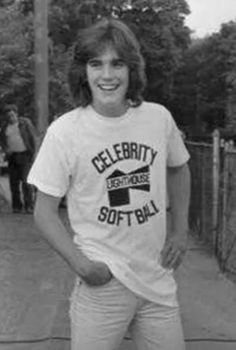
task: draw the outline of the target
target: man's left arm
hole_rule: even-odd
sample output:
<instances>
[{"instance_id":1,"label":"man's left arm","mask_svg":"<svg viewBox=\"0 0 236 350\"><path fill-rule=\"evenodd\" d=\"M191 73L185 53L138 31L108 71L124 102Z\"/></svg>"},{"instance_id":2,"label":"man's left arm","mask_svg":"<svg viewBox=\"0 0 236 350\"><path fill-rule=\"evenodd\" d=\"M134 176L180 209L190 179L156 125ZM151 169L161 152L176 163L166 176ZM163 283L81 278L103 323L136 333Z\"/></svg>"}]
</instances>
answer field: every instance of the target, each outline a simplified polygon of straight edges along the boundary
<instances>
[{"instance_id":1,"label":"man's left arm","mask_svg":"<svg viewBox=\"0 0 236 350\"><path fill-rule=\"evenodd\" d=\"M189 168L187 162L181 166L175 167L167 167L167 186L169 199L171 220L170 230L167 234L166 242L164 248L162 252L162 265L167 268L171 268L175 269L178 267L182 260L187 248L188 230L189 232L188 221L188 216L190 197L190 173Z\"/></svg>"}]
</instances>

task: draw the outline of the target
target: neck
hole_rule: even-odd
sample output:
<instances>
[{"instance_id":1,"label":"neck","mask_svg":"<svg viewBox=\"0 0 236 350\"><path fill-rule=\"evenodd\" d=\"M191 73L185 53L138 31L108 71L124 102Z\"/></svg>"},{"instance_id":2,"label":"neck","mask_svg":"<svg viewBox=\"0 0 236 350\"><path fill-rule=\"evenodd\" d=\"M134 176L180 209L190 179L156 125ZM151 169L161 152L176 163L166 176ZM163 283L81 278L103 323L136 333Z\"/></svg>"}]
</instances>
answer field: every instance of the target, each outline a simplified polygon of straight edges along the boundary
<instances>
[{"instance_id":1,"label":"neck","mask_svg":"<svg viewBox=\"0 0 236 350\"><path fill-rule=\"evenodd\" d=\"M129 105L128 101L125 101L125 103L115 106L113 105L104 105L106 106L99 105L95 103L92 103L92 106L97 113L101 115L106 117L115 118L120 117L125 114L129 107Z\"/></svg>"}]
</instances>

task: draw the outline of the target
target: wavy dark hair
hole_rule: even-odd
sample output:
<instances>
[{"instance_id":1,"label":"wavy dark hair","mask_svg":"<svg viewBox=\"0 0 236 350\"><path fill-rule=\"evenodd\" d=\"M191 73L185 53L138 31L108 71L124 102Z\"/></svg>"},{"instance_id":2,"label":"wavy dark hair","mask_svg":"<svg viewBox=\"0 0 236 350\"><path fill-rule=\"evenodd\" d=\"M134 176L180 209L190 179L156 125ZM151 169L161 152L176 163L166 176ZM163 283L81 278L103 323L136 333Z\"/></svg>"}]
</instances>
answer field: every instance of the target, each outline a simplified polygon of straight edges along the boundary
<instances>
[{"instance_id":1,"label":"wavy dark hair","mask_svg":"<svg viewBox=\"0 0 236 350\"><path fill-rule=\"evenodd\" d=\"M4 108L4 112L7 113L11 111L15 111L13 112L18 113L18 109L17 105L13 104L7 104Z\"/></svg>"},{"instance_id":2,"label":"wavy dark hair","mask_svg":"<svg viewBox=\"0 0 236 350\"><path fill-rule=\"evenodd\" d=\"M139 106L143 100L142 94L145 88L146 83L145 66L144 60L140 50L140 46L134 34L129 28L128 26L121 21L113 18L103 18L90 27L86 28L79 32L76 42L73 48L73 53L68 75L68 80L71 92L76 106L80 106L85 107L92 102L92 97L89 85L87 80L86 65L89 60L100 55L108 45L114 48L119 56L127 65L129 69L129 85L126 97L127 99L131 100L133 106Z\"/></svg>"}]
</instances>

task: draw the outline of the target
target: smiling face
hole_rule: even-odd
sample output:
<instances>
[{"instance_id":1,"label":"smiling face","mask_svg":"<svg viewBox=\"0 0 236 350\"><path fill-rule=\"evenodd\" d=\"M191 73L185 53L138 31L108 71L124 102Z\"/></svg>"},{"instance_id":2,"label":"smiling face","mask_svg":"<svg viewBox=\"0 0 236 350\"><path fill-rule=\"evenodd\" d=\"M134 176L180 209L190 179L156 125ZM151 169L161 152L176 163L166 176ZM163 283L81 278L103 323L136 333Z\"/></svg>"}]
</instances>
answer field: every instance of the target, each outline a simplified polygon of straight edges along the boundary
<instances>
[{"instance_id":1,"label":"smiling face","mask_svg":"<svg viewBox=\"0 0 236 350\"><path fill-rule=\"evenodd\" d=\"M86 66L87 77L92 96L92 106L98 113L108 117L117 117L123 115L127 109L127 104L126 95L129 83L129 68L113 48L108 47L99 55L89 60Z\"/></svg>"}]
</instances>

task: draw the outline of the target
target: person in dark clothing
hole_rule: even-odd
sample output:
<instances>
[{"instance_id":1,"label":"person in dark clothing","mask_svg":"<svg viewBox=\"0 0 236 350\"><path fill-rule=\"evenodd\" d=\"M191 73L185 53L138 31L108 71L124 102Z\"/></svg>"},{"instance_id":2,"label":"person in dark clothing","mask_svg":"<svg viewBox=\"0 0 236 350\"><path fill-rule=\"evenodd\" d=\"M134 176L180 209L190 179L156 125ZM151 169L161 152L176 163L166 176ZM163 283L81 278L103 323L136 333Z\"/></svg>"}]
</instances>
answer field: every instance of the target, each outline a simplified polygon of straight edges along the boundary
<instances>
[{"instance_id":1,"label":"person in dark clothing","mask_svg":"<svg viewBox=\"0 0 236 350\"><path fill-rule=\"evenodd\" d=\"M33 125L28 118L18 117L18 110L16 105L9 105L4 109L5 113L5 120L0 133L0 139L1 145L6 155L8 162L9 176L9 180L12 202L12 209L14 213L20 213L24 209L26 213L33 213L33 187L25 182L33 160L36 149L36 133ZM23 195L21 198L21 191Z\"/></svg>"}]
</instances>

